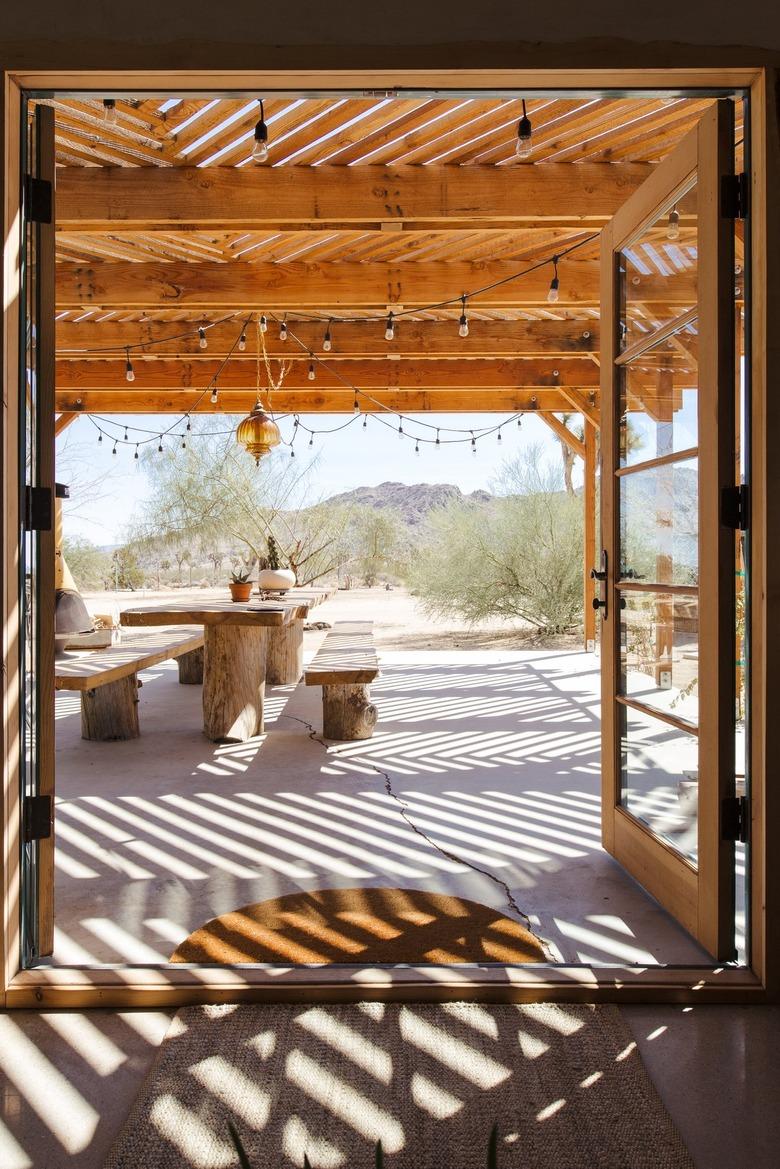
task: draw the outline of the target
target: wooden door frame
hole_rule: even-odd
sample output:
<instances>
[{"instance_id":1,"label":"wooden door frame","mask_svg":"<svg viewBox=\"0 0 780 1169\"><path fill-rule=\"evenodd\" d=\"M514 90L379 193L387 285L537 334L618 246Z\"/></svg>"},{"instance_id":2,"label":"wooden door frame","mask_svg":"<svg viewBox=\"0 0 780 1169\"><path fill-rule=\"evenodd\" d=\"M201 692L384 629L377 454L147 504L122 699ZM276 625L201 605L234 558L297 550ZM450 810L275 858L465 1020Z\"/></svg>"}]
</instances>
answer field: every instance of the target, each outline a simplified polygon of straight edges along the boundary
<instances>
[{"instance_id":1,"label":"wooden door frame","mask_svg":"<svg viewBox=\"0 0 780 1169\"><path fill-rule=\"evenodd\" d=\"M382 70L148 71L133 68L5 71L3 78L3 216L4 220L2 366L5 390L0 429L2 448L2 560L3 664L2 931L0 935L0 1000L6 1007L156 1007L215 1001L343 1001L367 998L422 1001L471 998L479 1001L754 1002L780 998L780 864L767 865L772 843L780 842L780 796L766 787L767 771L780 766L780 720L767 718L768 695L780 693L780 630L769 623L769 602L780 594L780 540L771 539L768 499L780 497L780 460L767 457L780 438L780 398L770 399L766 386L780 383L780 337L768 325L780 317L780 217L770 215L769 195L780 183L778 111L770 98L776 82L775 70L745 67L646 69L445 69L446 53L432 50L430 68ZM273 967L90 967L19 969L19 741L17 615L18 591L16 542L19 476L17 444L19 300L15 294L20 244L20 115L23 91L170 92L176 93L391 89L398 87L462 91L747 90L751 101L750 139L752 211L751 261L752 405L753 437L752 482L751 738L752 808L750 967L700 967L596 968L580 966L470 967L300 968L282 975Z\"/></svg>"}]
</instances>

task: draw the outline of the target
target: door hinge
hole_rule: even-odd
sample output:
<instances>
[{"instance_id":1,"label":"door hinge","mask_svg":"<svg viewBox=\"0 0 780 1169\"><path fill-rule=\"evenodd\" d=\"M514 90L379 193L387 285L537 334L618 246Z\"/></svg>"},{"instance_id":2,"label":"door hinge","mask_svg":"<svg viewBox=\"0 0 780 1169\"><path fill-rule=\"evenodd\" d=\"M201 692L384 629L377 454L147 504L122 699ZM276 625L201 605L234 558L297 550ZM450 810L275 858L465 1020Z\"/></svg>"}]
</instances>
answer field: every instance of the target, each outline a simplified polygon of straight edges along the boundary
<instances>
[{"instance_id":1,"label":"door hinge","mask_svg":"<svg viewBox=\"0 0 780 1169\"><path fill-rule=\"evenodd\" d=\"M29 531L51 531L53 518L52 492L50 488L26 486L25 490L24 509L24 528Z\"/></svg>"},{"instance_id":2,"label":"door hinge","mask_svg":"<svg viewBox=\"0 0 780 1169\"><path fill-rule=\"evenodd\" d=\"M51 224L53 217L53 186L50 181L27 174L24 181L24 209L25 217L28 221L38 223Z\"/></svg>"},{"instance_id":3,"label":"door hinge","mask_svg":"<svg viewBox=\"0 0 780 1169\"><path fill-rule=\"evenodd\" d=\"M722 829L721 834L723 840L746 843L748 839L749 823L749 813L747 796L735 796L722 799Z\"/></svg>"},{"instance_id":4,"label":"door hinge","mask_svg":"<svg viewBox=\"0 0 780 1169\"><path fill-rule=\"evenodd\" d=\"M722 177L721 198L721 213L723 217L734 219L745 219L748 211L748 197L749 187L747 174L743 172L735 175L726 175Z\"/></svg>"},{"instance_id":5,"label":"door hinge","mask_svg":"<svg viewBox=\"0 0 780 1169\"><path fill-rule=\"evenodd\" d=\"M37 795L39 796L26 797L23 804L23 841L26 843L38 840L50 838L52 833L53 805L52 797L48 795Z\"/></svg>"},{"instance_id":6,"label":"door hinge","mask_svg":"<svg viewBox=\"0 0 780 1169\"><path fill-rule=\"evenodd\" d=\"M740 484L723 489L721 504L721 523L728 528L743 531L748 529L750 518L749 512L750 508L749 489L746 484Z\"/></svg>"}]
</instances>

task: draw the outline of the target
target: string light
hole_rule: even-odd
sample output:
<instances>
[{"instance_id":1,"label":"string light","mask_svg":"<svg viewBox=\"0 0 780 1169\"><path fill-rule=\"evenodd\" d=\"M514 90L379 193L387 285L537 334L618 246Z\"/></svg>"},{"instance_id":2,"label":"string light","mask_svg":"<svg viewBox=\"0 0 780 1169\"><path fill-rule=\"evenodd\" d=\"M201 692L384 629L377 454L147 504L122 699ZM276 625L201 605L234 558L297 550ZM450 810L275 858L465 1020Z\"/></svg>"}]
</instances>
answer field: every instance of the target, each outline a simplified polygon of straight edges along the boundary
<instances>
[{"instance_id":1,"label":"string light","mask_svg":"<svg viewBox=\"0 0 780 1169\"><path fill-rule=\"evenodd\" d=\"M184 435L182 435L181 449L186 449L187 444Z\"/></svg>"},{"instance_id":2,"label":"string light","mask_svg":"<svg viewBox=\"0 0 780 1169\"><path fill-rule=\"evenodd\" d=\"M502 436L501 431L499 428L497 435L497 442L500 444L502 441Z\"/></svg>"},{"instance_id":3,"label":"string light","mask_svg":"<svg viewBox=\"0 0 780 1169\"><path fill-rule=\"evenodd\" d=\"M210 400L212 404L218 404L218 388L215 384L211 391Z\"/></svg>"},{"instance_id":4,"label":"string light","mask_svg":"<svg viewBox=\"0 0 780 1169\"><path fill-rule=\"evenodd\" d=\"M116 440L114 440L114 444L112 452L113 457L114 455L115 457L117 453L117 449Z\"/></svg>"},{"instance_id":5,"label":"string light","mask_svg":"<svg viewBox=\"0 0 780 1169\"><path fill-rule=\"evenodd\" d=\"M473 455L476 455L477 451L476 444L476 439L472 430L471 435L471 450Z\"/></svg>"},{"instance_id":6,"label":"string light","mask_svg":"<svg viewBox=\"0 0 780 1169\"><path fill-rule=\"evenodd\" d=\"M394 314L390 311L387 317L385 333L385 339L388 341L392 341L395 335Z\"/></svg>"},{"instance_id":7,"label":"string light","mask_svg":"<svg viewBox=\"0 0 780 1169\"><path fill-rule=\"evenodd\" d=\"M308 380L313 381L315 380L316 376L315 366L312 354L310 352L310 361L308 369Z\"/></svg>"},{"instance_id":8,"label":"string light","mask_svg":"<svg viewBox=\"0 0 780 1169\"><path fill-rule=\"evenodd\" d=\"M313 447L314 445L314 432L312 432L311 435L309 442L309 447Z\"/></svg>"},{"instance_id":9,"label":"string light","mask_svg":"<svg viewBox=\"0 0 780 1169\"><path fill-rule=\"evenodd\" d=\"M140 444L136 443L136 447L134 455L134 458L136 461L139 460L139 445Z\"/></svg>"},{"instance_id":10,"label":"string light","mask_svg":"<svg viewBox=\"0 0 780 1169\"><path fill-rule=\"evenodd\" d=\"M554 273L552 278L546 300L550 303L554 303L558 302L559 298L558 256L554 256L552 259Z\"/></svg>"},{"instance_id":11,"label":"string light","mask_svg":"<svg viewBox=\"0 0 780 1169\"><path fill-rule=\"evenodd\" d=\"M415 440L415 454L419 456L420 452L419 444L419 440Z\"/></svg>"},{"instance_id":12,"label":"string light","mask_svg":"<svg viewBox=\"0 0 780 1169\"><path fill-rule=\"evenodd\" d=\"M330 352L332 348L332 341L330 324L330 320L327 324L322 346L324 352Z\"/></svg>"},{"instance_id":13,"label":"string light","mask_svg":"<svg viewBox=\"0 0 780 1169\"><path fill-rule=\"evenodd\" d=\"M124 433L124 441L128 441L128 430L126 425L125 424Z\"/></svg>"},{"instance_id":14,"label":"string light","mask_svg":"<svg viewBox=\"0 0 780 1169\"><path fill-rule=\"evenodd\" d=\"M118 113L115 99L103 99L103 105L104 111L103 116L105 124L110 125L116 124L118 119Z\"/></svg>"},{"instance_id":15,"label":"string light","mask_svg":"<svg viewBox=\"0 0 780 1169\"><path fill-rule=\"evenodd\" d=\"M258 164L267 160L268 156L268 129L264 119L264 105L262 100L260 100L260 117L254 129L254 142L251 154L252 160Z\"/></svg>"},{"instance_id":16,"label":"string light","mask_svg":"<svg viewBox=\"0 0 780 1169\"><path fill-rule=\"evenodd\" d=\"M262 333L267 333L267 318L265 314L261 314L259 322L259 328Z\"/></svg>"},{"instance_id":17,"label":"string light","mask_svg":"<svg viewBox=\"0 0 780 1169\"><path fill-rule=\"evenodd\" d=\"M468 337L469 333L469 328L466 310L466 294L461 297L462 309L459 321L459 335L462 339Z\"/></svg>"},{"instance_id":18,"label":"string light","mask_svg":"<svg viewBox=\"0 0 780 1169\"><path fill-rule=\"evenodd\" d=\"M191 422L189 416L187 418L186 430L187 432L191 432Z\"/></svg>"},{"instance_id":19,"label":"string light","mask_svg":"<svg viewBox=\"0 0 780 1169\"><path fill-rule=\"evenodd\" d=\"M367 427L367 415L364 415L363 424L362 423L364 431Z\"/></svg>"},{"instance_id":20,"label":"string light","mask_svg":"<svg viewBox=\"0 0 780 1169\"><path fill-rule=\"evenodd\" d=\"M99 431L98 438L98 443L101 444L103 440L103 435L102 431Z\"/></svg>"},{"instance_id":21,"label":"string light","mask_svg":"<svg viewBox=\"0 0 780 1169\"><path fill-rule=\"evenodd\" d=\"M246 339L246 331L244 328L239 339L238 347L239 351L244 352L246 349L247 340Z\"/></svg>"},{"instance_id":22,"label":"string light","mask_svg":"<svg viewBox=\"0 0 780 1169\"><path fill-rule=\"evenodd\" d=\"M159 436L158 453L163 453L162 436L162 435Z\"/></svg>"},{"instance_id":23,"label":"string light","mask_svg":"<svg viewBox=\"0 0 780 1169\"><path fill-rule=\"evenodd\" d=\"M403 439L404 435L404 434L402 422L399 418L398 434L400 439Z\"/></svg>"},{"instance_id":24,"label":"string light","mask_svg":"<svg viewBox=\"0 0 780 1169\"><path fill-rule=\"evenodd\" d=\"M199 342L199 346L201 350L206 350L208 346L208 342L205 330L203 327L199 327L198 332Z\"/></svg>"},{"instance_id":25,"label":"string light","mask_svg":"<svg viewBox=\"0 0 780 1169\"><path fill-rule=\"evenodd\" d=\"M680 234L679 219L679 213L675 204L669 214L666 236L670 240L677 240Z\"/></svg>"},{"instance_id":26,"label":"string light","mask_svg":"<svg viewBox=\"0 0 780 1169\"><path fill-rule=\"evenodd\" d=\"M287 341L288 337L288 329L286 317L285 317L280 324L279 336L279 340L283 342Z\"/></svg>"},{"instance_id":27,"label":"string light","mask_svg":"<svg viewBox=\"0 0 780 1169\"><path fill-rule=\"evenodd\" d=\"M518 123L517 132L517 141L515 151L517 158L527 158L530 154L533 148L532 139L532 125L530 120L527 115L525 98L522 101L522 116Z\"/></svg>"},{"instance_id":28,"label":"string light","mask_svg":"<svg viewBox=\"0 0 780 1169\"><path fill-rule=\"evenodd\" d=\"M135 375L132 363L130 359L129 350L128 348L126 351L126 359L125 374L127 382L133 382L135 379Z\"/></svg>"},{"instance_id":29,"label":"string light","mask_svg":"<svg viewBox=\"0 0 780 1169\"><path fill-rule=\"evenodd\" d=\"M439 450L441 446L439 430L437 428L436 434L435 447Z\"/></svg>"},{"instance_id":30,"label":"string light","mask_svg":"<svg viewBox=\"0 0 780 1169\"><path fill-rule=\"evenodd\" d=\"M356 393L353 404L353 414L360 414L360 404Z\"/></svg>"}]
</instances>

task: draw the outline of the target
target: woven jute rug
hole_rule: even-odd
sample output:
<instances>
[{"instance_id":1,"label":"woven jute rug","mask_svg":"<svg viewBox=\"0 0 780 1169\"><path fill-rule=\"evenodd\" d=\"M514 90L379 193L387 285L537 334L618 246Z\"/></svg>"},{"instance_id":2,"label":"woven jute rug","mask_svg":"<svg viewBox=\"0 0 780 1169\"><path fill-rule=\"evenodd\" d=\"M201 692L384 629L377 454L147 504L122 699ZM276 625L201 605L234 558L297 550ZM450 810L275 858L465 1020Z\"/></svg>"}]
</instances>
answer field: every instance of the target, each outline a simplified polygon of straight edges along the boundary
<instances>
[{"instance_id":1,"label":"woven jute rug","mask_svg":"<svg viewBox=\"0 0 780 1169\"><path fill-rule=\"evenodd\" d=\"M293 963L439 964L495 962L505 964L543 962L547 957L539 939L520 922L484 905L458 897L415 890L392 888L346 888L299 892L244 907L212 919L181 942L171 957L171 962L224 963Z\"/></svg>"},{"instance_id":2,"label":"woven jute rug","mask_svg":"<svg viewBox=\"0 0 780 1169\"><path fill-rule=\"evenodd\" d=\"M693 1163L650 1081L629 1031L615 1007L570 1005L386 1004L376 1002L335 1006L229 1005L180 1009L105 1169L231 1169L240 1163L228 1134L228 1120L235 1124L253 1169L282 1169L302 1165L305 1152L313 1169L373 1169L375 1141L382 1139L388 1169L485 1169L489 1131L495 1122L499 1129L498 1169L694 1169Z\"/></svg>"}]
</instances>

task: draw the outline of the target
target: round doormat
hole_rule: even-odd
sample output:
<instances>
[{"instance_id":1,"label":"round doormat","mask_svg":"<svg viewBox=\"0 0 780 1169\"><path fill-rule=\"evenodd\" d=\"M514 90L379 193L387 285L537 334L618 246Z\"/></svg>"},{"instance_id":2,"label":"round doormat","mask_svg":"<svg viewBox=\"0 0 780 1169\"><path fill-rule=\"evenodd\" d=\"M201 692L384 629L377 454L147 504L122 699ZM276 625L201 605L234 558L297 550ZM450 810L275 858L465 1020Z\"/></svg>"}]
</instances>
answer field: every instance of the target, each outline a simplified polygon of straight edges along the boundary
<instances>
[{"instance_id":1,"label":"round doormat","mask_svg":"<svg viewBox=\"0 0 780 1169\"><path fill-rule=\"evenodd\" d=\"M379 964L534 963L548 960L540 940L519 922L482 904L449 895L397 888L344 888L295 893L246 906L216 917L188 936L175 950L170 961L200 963Z\"/></svg>"}]
</instances>

